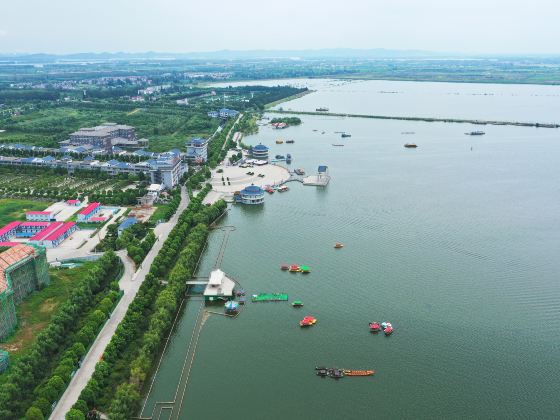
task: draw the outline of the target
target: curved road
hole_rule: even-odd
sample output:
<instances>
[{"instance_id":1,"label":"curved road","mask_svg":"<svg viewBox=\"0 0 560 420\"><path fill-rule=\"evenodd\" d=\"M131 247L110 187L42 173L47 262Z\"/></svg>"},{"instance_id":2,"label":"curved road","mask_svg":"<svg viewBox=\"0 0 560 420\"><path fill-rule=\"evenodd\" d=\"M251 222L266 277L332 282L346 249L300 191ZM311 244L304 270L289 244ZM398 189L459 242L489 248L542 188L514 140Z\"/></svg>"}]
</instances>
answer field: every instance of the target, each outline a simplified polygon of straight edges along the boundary
<instances>
[{"instance_id":1,"label":"curved road","mask_svg":"<svg viewBox=\"0 0 560 420\"><path fill-rule=\"evenodd\" d=\"M184 185L181 189L181 199L178 209L168 222L157 225L154 231L157 238L156 242L136 272L134 272L134 266L131 260L126 256L126 250L117 252L124 264L125 271L119 282L120 287L124 294L89 350L84 359L81 366L75 374L51 415L48 419L55 420L64 420L66 414L73 406L94 372L95 366L101 358L117 327L123 319L129 306L136 295L147 274L154 259L161 249L170 232L177 223L179 217L189 204L189 197Z\"/></svg>"}]
</instances>

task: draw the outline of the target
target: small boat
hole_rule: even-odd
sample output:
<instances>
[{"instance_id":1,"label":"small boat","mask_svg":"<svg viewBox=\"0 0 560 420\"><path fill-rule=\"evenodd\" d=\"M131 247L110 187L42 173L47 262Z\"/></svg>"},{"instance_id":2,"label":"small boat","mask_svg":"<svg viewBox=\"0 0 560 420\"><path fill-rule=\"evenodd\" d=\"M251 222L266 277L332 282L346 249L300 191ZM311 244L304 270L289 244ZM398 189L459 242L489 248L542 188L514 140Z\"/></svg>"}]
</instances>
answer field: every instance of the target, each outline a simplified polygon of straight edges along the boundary
<instances>
[{"instance_id":1,"label":"small boat","mask_svg":"<svg viewBox=\"0 0 560 420\"><path fill-rule=\"evenodd\" d=\"M286 186L284 185L278 188L278 192L285 192L289 190L290 189Z\"/></svg>"},{"instance_id":2,"label":"small boat","mask_svg":"<svg viewBox=\"0 0 560 420\"><path fill-rule=\"evenodd\" d=\"M280 266L281 270L286 271L290 269L290 266L287 264L283 264Z\"/></svg>"},{"instance_id":3,"label":"small boat","mask_svg":"<svg viewBox=\"0 0 560 420\"><path fill-rule=\"evenodd\" d=\"M351 134L347 133L342 133L341 136L343 138L351 137Z\"/></svg>"},{"instance_id":4,"label":"small boat","mask_svg":"<svg viewBox=\"0 0 560 420\"><path fill-rule=\"evenodd\" d=\"M317 366L316 365L315 370L327 370L327 368L322 366Z\"/></svg>"},{"instance_id":5,"label":"small boat","mask_svg":"<svg viewBox=\"0 0 560 420\"><path fill-rule=\"evenodd\" d=\"M465 133L467 135L476 136L485 135L485 132L483 131L473 131Z\"/></svg>"},{"instance_id":6,"label":"small boat","mask_svg":"<svg viewBox=\"0 0 560 420\"><path fill-rule=\"evenodd\" d=\"M311 316L305 316L300 322L300 327L306 327L315 325L317 321L317 319Z\"/></svg>"},{"instance_id":7,"label":"small boat","mask_svg":"<svg viewBox=\"0 0 560 420\"><path fill-rule=\"evenodd\" d=\"M345 145L343 144L332 144L332 146L340 147Z\"/></svg>"},{"instance_id":8,"label":"small boat","mask_svg":"<svg viewBox=\"0 0 560 420\"><path fill-rule=\"evenodd\" d=\"M373 370L343 370L343 373L347 376L370 376L374 375L375 371Z\"/></svg>"},{"instance_id":9,"label":"small boat","mask_svg":"<svg viewBox=\"0 0 560 420\"><path fill-rule=\"evenodd\" d=\"M325 107L320 107L315 109L317 110L315 111L320 112L328 112L329 110L329 108Z\"/></svg>"},{"instance_id":10,"label":"small boat","mask_svg":"<svg viewBox=\"0 0 560 420\"><path fill-rule=\"evenodd\" d=\"M322 377L327 377L328 375L328 370L325 368L321 368L323 369L316 369L316 375Z\"/></svg>"},{"instance_id":11,"label":"small boat","mask_svg":"<svg viewBox=\"0 0 560 420\"><path fill-rule=\"evenodd\" d=\"M245 291L243 289L239 289L241 290L236 291L236 296L245 296Z\"/></svg>"},{"instance_id":12,"label":"small boat","mask_svg":"<svg viewBox=\"0 0 560 420\"><path fill-rule=\"evenodd\" d=\"M297 168L293 171L298 175L305 175L305 173L304 169L300 168Z\"/></svg>"},{"instance_id":13,"label":"small boat","mask_svg":"<svg viewBox=\"0 0 560 420\"><path fill-rule=\"evenodd\" d=\"M278 139L277 141L276 139L276 144L283 144L283 140Z\"/></svg>"},{"instance_id":14,"label":"small boat","mask_svg":"<svg viewBox=\"0 0 560 420\"><path fill-rule=\"evenodd\" d=\"M288 144L292 144L296 142L293 140L287 140L286 143Z\"/></svg>"},{"instance_id":15,"label":"small boat","mask_svg":"<svg viewBox=\"0 0 560 420\"><path fill-rule=\"evenodd\" d=\"M306 266L307 265L303 265L299 267L301 272L305 274L307 274L311 272L310 267Z\"/></svg>"},{"instance_id":16,"label":"small boat","mask_svg":"<svg viewBox=\"0 0 560 420\"><path fill-rule=\"evenodd\" d=\"M240 297L239 299L239 303L240 305L244 305L246 301L246 298L244 297Z\"/></svg>"},{"instance_id":17,"label":"small boat","mask_svg":"<svg viewBox=\"0 0 560 420\"><path fill-rule=\"evenodd\" d=\"M292 272L300 272L301 270L299 266L297 265L292 265L289 267L289 271Z\"/></svg>"},{"instance_id":18,"label":"small boat","mask_svg":"<svg viewBox=\"0 0 560 420\"><path fill-rule=\"evenodd\" d=\"M370 322L369 325L370 332L375 333L379 332L381 330L381 326L378 322L374 321L372 322Z\"/></svg>"},{"instance_id":19,"label":"small boat","mask_svg":"<svg viewBox=\"0 0 560 420\"><path fill-rule=\"evenodd\" d=\"M235 301L227 301L224 306L226 313L228 313L232 314L237 312L239 304Z\"/></svg>"},{"instance_id":20,"label":"small boat","mask_svg":"<svg viewBox=\"0 0 560 420\"><path fill-rule=\"evenodd\" d=\"M343 248L344 245L342 243L338 242L336 242L334 246L335 249L338 249Z\"/></svg>"},{"instance_id":21,"label":"small boat","mask_svg":"<svg viewBox=\"0 0 560 420\"><path fill-rule=\"evenodd\" d=\"M403 146L406 148L417 148L418 146L414 143L407 143Z\"/></svg>"},{"instance_id":22,"label":"small boat","mask_svg":"<svg viewBox=\"0 0 560 420\"><path fill-rule=\"evenodd\" d=\"M388 336L392 334L393 332L393 328L391 323L389 322L383 322L382 321L381 326L386 336Z\"/></svg>"},{"instance_id":23,"label":"small boat","mask_svg":"<svg viewBox=\"0 0 560 420\"><path fill-rule=\"evenodd\" d=\"M285 156L279 154L274 157L277 159L285 159Z\"/></svg>"},{"instance_id":24,"label":"small boat","mask_svg":"<svg viewBox=\"0 0 560 420\"><path fill-rule=\"evenodd\" d=\"M328 376L332 378L337 379L344 377L344 373L342 370L335 368L328 370Z\"/></svg>"},{"instance_id":25,"label":"small boat","mask_svg":"<svg viewBox=\"0 0 560 420\"><path fill-rule=\"evenodd\" d=\"M416 133L412 131L403 131L405 132L401 132L401 134L406 135L411 135Z\"/></svg>"},{"instance_id":26,"label":"small boat","mask_svg":"<svg viewBox=\"0 0 560 420\"><path fill-rule=\"evenodd\" d=\"M393 333L393 329L392 327L388 327L384 330L384 334L387 336L391 335Z\"/></svg>"},{"instance_id":27,"label":"small boat","mask_svg":"<svg viewBox=\"0 0 560 420\"><path fill-rule=\"evenodd\" d=\"M268 188L264 190L270 194L272 194L276 191L275 190L269 187L270 188Z\"/></svg>"},{"instance_id":28,"label":"small boat","mask_svg":"<svg viewBox=\"0 0 560 420\"><path fill-rule=\"evenodd\" d=\"M296 300L292 302L292 306L295 307L303 307L303 302L299 300Z\"/></svg>"},{"instance_id":29,"label":"small boat","mask_svg":"<svg viewBox=\"0 0 560 420\"><path fill-rule=\"evenodd\" d=\"M322 131L321 134L325 134L325 131Z\"/></svg>"}]
</instances>

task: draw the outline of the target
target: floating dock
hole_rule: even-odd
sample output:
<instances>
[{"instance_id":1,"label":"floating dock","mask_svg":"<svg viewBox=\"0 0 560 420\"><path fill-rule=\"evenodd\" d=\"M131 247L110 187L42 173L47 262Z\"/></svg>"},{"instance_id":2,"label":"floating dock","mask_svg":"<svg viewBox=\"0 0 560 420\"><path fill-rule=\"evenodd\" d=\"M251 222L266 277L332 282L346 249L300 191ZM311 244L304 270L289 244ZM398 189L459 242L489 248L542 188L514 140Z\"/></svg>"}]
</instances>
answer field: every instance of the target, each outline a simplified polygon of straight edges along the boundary
<instances>
[{"instance_id":1,"label":"floating dock","mask_svg":"<svg viewBox=\"0 0 560 420\"><path fill-rule=\"evenodd\" d=\"M282 301L288 301L288 294L282 293L263 293L255 295L254 296L253 294L251 298L253 302L261 302Z\"/></svg>"}]
</instances>

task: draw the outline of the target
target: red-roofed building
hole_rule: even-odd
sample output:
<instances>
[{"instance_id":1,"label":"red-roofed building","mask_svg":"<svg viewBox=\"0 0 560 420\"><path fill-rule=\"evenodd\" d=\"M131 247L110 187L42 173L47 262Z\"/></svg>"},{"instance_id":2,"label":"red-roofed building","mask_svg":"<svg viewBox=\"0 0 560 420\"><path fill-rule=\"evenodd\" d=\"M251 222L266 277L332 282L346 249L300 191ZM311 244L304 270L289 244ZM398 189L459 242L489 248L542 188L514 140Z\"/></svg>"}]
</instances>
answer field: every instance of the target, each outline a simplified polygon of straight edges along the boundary
<instances>
[{"instance_id":1,"label":"red-roofed building","mask_svg":"<svg viewBox=\"0 0 560 420\"><path fill-rule=\"evenodd\" d=\"M4 242L16 236L17 229L21 222L15 221L9 223L0 229L0 241Z\"/></svg>"},{"instance_id":2,"label":"red-roofed building","mask_svg":"<svg viewBox=\"0 0 560 420\"><path fill-rule=\"evenodd\" d=\"M94 223L98 223L105 222L107 219L107 217L92 217L87 221Z\"/></svg>"},{"instance_id":3,"label":"red-roofed building","mask_svg":"<svg viewBox=\"0 0 560 420\"><path fill-rule=\"evenodd\" d=\"M95 202L91 203L83 209L78 212L78 214L77 218L78 222L86 222L97 213L101 210L101 206L99 202Z\"/></svg>"},{"instance_id":4,"label":"red-roofed building","mask_svg":"<svg viewBox=\"0 0 560 420\"><path fill-rule=\"evenodd\" d=\"M50 222L22 222L18 227L16 233L16 237L31 237L35 235L40 232L51 224Z\"/></svg>"},{"instance_id":5,"label":"red-roofed building","mask_svg":"<svg viewBox=\"0 0 560 420\"><path fill-rule=\"evenodd\" d=\"M78 199L71 199L66 201L66 204L72 206L79 206L81 205L81 201Z\"/></svg>"},{"instance_id":6,"label":"red-roofed building","mask_svg":"<svg viewBox=\"0 0 560 420\"><path fill-rule=\"evenodd\" d=\"M30 211L26 212L26 220L31 221L36 221L43 222L54 221L55 219L55 213L51 211Z\"/></svg>"},{"instance_id":7,"label":"red-roofed building","mask_svg":"<svg viewBox=\"0 0 560 420\"><path fill-rule=\"evenodd\" d=\"M0 247L11 247L19 245L21 245L21 243L19 242L9 242L4 241L6 242L0 242Z\"/></svg>"},{"instance_id":8,"label":"red-roofed building","mask_svg":"<svg viewBox=\"0 0 560 420\"><path fill-rule=\"evenodd\" d=\"M34 244L43 246L47 248L55 248L75 231L77 230L77 226L75 222L54 222L47 227L47 228L30 238L29 242Z\"/></svg>"}]
</instances>

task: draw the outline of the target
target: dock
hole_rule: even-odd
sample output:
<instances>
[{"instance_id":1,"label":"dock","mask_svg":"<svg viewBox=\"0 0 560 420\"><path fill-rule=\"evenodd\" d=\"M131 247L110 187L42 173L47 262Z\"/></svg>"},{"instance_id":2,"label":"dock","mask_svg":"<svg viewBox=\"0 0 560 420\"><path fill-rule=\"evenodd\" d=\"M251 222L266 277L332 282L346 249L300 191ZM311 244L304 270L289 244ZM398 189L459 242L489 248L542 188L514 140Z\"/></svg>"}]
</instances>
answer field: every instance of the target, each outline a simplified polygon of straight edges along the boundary
<instances>
[{"instance_id":1,"label":"dock","mask_svg":"<svg viewBox=\"0 0 560 420\"><path fill-rule=\"evenodd\" d=\"M509 121L485 120L470 119L450 118L413 117L401 116L372 115L324 112L302 111L274 110L269 109L265 112L283 114L304 115L309 115L356 118L364 118L390 120L418 121L427 122L463 123L479 125L500 125L544 128L560 128L560 124L556 123L527 122Z\"/></svg>"}]
</instances>

